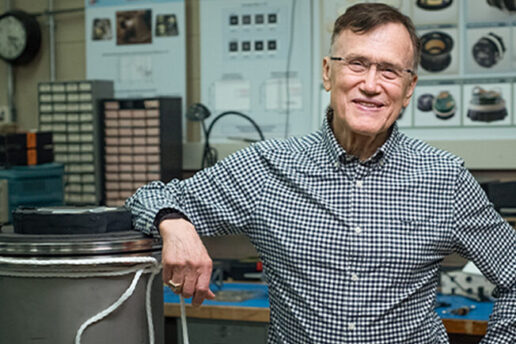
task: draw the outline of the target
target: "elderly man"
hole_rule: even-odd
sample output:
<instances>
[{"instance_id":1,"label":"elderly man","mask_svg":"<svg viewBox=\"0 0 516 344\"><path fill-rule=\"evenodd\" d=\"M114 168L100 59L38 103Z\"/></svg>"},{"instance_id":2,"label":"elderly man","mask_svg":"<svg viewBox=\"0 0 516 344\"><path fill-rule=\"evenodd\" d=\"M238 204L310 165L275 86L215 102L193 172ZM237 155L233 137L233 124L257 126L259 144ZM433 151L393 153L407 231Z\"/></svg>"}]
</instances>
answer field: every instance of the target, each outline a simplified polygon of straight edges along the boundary
<instances>
[{"instance_id":1,"label":"elderly man","mask_svg":"<svg viewBox=\"0 0 516 344\"><path fill-rule=\"evenodd\" d=\"M146 232L159 232L163 240L163 276L185 297L193 296L194 305L214 296L209 289L211 261L199 237L242 233L248 236L262 259L270 296L271 314L268 343L426 343L448 343L446 332L434 308L440 263L446 255L456 251L472 260L498 288L499 295L484 343L516 343L516 233L495 211L460 159L400 133L395 122L403 108L408 105L417 81L416 71L420 48L412 21L392 8L381 4L360 4L351 7L336 21L332 38L331 56L325 58L323 64L323 84L331 94L331 104L321 130L305 137L261 142L239 152L183 181L154 182L141 188L126 203L133 213L135 227Z\"/></svg>"}]
</instances>

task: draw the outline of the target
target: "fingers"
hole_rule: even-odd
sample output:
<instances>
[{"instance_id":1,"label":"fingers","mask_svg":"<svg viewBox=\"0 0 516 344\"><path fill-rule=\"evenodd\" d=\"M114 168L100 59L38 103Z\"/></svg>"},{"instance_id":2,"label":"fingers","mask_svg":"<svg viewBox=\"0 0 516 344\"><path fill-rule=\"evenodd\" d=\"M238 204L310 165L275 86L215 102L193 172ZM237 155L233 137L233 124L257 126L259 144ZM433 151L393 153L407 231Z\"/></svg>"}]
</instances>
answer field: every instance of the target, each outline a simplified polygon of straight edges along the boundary
<instances>
[{"instance_id":1,"label":"fingers","mask_svg":"<svg viewBox=\"0 0 516 344\"><path fill-rule=\"evenodd\" d=\"M200 306L205 299L209 299L211 300L215 298L214 294L209 288L210 281L211 277L211 267L210 270L200 274L197 280L197 286L195 292L193 296L192 303L193 306Z\"/></svg>"},{"instance_id":2,"label":"fingers","mask_svg":"<svg viewBox=\"0 0 516 344\"><path fill-rule=\"evenodd\" d=\"M212 269L212 261L207 252L195 229L190 223L183 220L164 220L160 226L160 230L163 240L162 256L163 274L163 280L170 287L172 291L186 298L193 297L192 304L196 305L200 305L204 299L210 299L214 298L214 294L210 291L209 286Z\"/></svg>"},{"instance_id":3,"label":"fingers","mask_svg":"<svg viewBox=\"0 0 516 344\"><path fill-rule=\"evenodd\" d=\"M211 264L210 265L193 271L187 268L185 273L181 273L185 270L177 269L177 273L173 273L171 279L166 282L171 290L176 294L181 295L185 298L189 298L193 296L192 305L197 306L201 305L204 299L214 299L215 297L214 293L210 290Z\"/></svg>"}]
</instances>

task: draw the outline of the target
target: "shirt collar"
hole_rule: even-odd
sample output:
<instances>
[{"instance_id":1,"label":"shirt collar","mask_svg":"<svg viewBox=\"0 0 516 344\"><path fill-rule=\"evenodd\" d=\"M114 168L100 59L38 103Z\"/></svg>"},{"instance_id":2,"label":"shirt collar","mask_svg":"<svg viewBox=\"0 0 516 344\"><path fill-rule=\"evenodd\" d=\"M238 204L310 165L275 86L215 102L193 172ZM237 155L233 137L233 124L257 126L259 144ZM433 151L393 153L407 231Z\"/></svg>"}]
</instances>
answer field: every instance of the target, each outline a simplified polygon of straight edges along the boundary
<instances>
[{"instance_id":1,"label":"shirt collar","mask_svg":"<svg viewBox=\"0 0 516 344\"><path fill-rule=\"evenodd\" d=\"M347 163L357 159L355 156L347 153L343 147L339 144L331 127L331 121L333 117L333 110L329 108L322 124L322 131L324 146L326 151L332 162L337 163ZM390 154L392 152L399 141L400 137L400 133L396 121L392 126L390 135L386 142L380 147L377 150L364 164L374 164L379 163L383 165Z\"/></svg>"}]
</instances>

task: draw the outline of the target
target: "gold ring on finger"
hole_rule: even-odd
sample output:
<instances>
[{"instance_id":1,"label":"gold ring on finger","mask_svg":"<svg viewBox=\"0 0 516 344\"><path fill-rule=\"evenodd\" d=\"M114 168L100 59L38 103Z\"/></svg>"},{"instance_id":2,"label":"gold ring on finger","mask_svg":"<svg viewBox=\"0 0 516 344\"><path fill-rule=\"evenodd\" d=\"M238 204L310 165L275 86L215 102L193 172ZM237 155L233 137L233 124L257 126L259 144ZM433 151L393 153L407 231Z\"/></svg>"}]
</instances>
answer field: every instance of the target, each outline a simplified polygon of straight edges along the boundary
<instances>
[{"instance_id":1,"label":"gold ring on finger","mask_svg":"<svg viewBox=\"0 0 516 344\"><path fill-rule=\"evenodd\" d=\"M169 286L171 290L175 293L180 293L182 290L183 285L182 283L178 283L178 284L172 282L172 280L169 281Z\"/></svg>"}]
</instances>

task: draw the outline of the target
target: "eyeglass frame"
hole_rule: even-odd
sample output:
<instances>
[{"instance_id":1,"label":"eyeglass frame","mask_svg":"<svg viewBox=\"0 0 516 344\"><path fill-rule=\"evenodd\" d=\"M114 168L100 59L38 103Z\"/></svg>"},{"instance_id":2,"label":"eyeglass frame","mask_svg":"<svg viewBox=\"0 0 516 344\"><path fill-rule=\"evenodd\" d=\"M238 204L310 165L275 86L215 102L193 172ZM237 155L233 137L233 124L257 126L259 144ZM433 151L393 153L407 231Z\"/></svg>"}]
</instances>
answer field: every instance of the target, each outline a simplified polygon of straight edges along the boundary
<instances>
[{"instance_id":1,"label":"eyeglass frame","mask_svg":"<svg viewBox=\"0 0 516 344\"><path fill-rule=\"evenodd\" d=\"M413 76L417 74L413 69L405 68L390 63L384 62L371 62L365 58L361 57L356 57L346 58L338 56L329 56L329 59L333 61L341 61L345 66L349 68L350 63L355 60L359 62L364 64L365 70L363 73L353 71L350 67L352 73L356 73L358 75L364 74L369 71L372 65L376 65L376 70L380 72L380 76L382 70L389 69L393 69L395 73L401 77L403 72L407 72ZM391 79L386 78L389 81L395 81L397 78Z\"/></svg>"}]
</instances>

